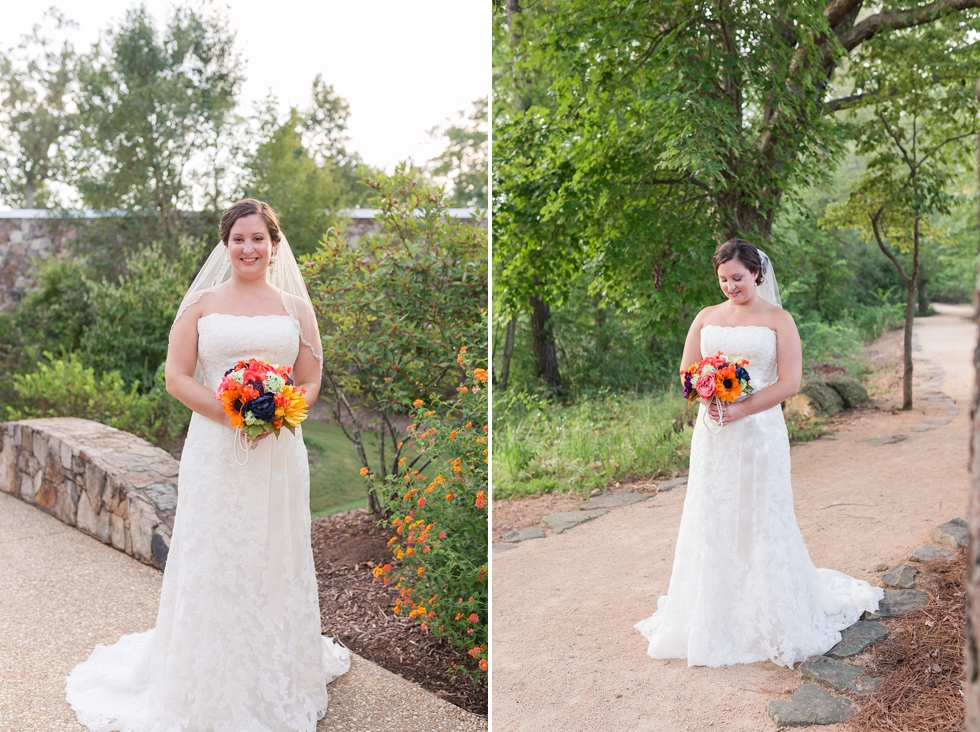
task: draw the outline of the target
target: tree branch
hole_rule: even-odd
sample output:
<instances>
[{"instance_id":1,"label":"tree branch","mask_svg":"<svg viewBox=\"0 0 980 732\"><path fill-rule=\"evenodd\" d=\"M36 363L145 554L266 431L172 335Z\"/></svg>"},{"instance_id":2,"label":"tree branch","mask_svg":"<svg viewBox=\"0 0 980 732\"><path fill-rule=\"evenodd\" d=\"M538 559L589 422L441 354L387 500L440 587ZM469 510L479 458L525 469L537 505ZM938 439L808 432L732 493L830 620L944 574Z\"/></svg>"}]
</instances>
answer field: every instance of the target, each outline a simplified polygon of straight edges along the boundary
<instances>
[{"instance_id":1,"label":"tree branch","mask_svg":"<svg viewBox=\"0 0 980 732\"><path fill-rule=\"evenodd\" d=\"M830 27L835 28L845 20L846 16L852 12L857 10L863 2L863 0L832 0L823 11Z\"/></svg>"},{"instance_id":2,"label":"tree branch","mask_svg":"<svg viewBox=\"0 0 980 732\"><path fill-rule=\"evenodd\" d=\"M880 12L865 19L840 35L838 39L845 50L850 51L883 30L898 30L931 23L945 13L980 7L980 0L937 0L925 5L907 10L899 10Z\"/></svg>"},{"instance_id":3,"label":"tree branch","mask_svg":"<svg viewBox=\"0 0 980 732\"><path fill-rule=\"evenodd\" d=\"M901 263L884 242L881 233L879 225L879 220L884 208L879 208L875 214L868 216L870 217L875 238L881 251L890 259L897 270L906 286L910 284L910 279Z\"/></svg>"},{"instance_id":4,"label":"tree branch","mask_svg":"<svg viewBox=\"0 0 980 732\"><path fill-rule=\"evenodd\" d=\"M913 176L917 173L918 167L909 157L908 153L901 143L896 131L894 131L885 118L883 114L880 113L876 115L882 122L888 135L892 138L898 148L901 152L903 157Z\"/></svg>"}]
</instances>

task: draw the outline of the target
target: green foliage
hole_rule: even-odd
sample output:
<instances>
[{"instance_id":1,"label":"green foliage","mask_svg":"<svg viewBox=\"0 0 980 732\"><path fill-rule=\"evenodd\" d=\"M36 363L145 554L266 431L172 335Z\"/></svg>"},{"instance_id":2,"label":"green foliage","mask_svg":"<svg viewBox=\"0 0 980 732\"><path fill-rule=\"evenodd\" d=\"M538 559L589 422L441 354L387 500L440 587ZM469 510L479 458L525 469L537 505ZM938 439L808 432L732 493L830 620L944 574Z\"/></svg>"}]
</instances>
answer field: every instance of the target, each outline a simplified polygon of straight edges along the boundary
<instances>
[{"instance_id":1,"label":"green foliage","mask_svg":"<svg viewBox=\"0 0 980 732\"><path fill-rule=\"evenodd\" d=\"M77 121L70 104L71 88L77 73L78 57L71 44L66 41L59 47L41 33L41 25L36 25L14 53L0 54L0 128L4 133L0 142L0 154L4 164L0 166L0 199L13 207L34 208L51 204L51 197L47 182L65 172L65 139L73 130ZM44 16L52 20L57 30L73 26L56 8L51 8Z\"/></svg>"},{"instance_id":2,"label":"green foliage","mask_svg":"<svg viewBox=\"0 0 980 732\"><path fill-rule=\"evenodd\" d=\"M428 133L434 138L445 137L446 147L442 153L431 161L431 173L436 179L448 182L452 189L451 204L461 207L472 207L485 211L488 205L489 158L487 124L488 100L484 97L473 102L473 111L467 116L460 112L458 122L451 122L448 126L435 128Z\"/></svg>"},{"instance_id":3,"label":"green foliage","mask_svg":"<svg viewBox=\"0 0 980 732\"><path fill-rule=\"evenodd\" d=\"M152 389L140 395L137 382L128 387L117 371L113 371L97 376L93 368L85 366L74 352L61 360L46 352L46 361L37 365L37 371L13 375L13 385L20 402L17 407L7 406L8 419L24 419L48 417L75 417L94 420L135 434L164 448L169 448L174 437L188 425L190 412L166 393L162 365L156 372Z\"/></svg>"},{"instance_id":4,"label":"green foliage","mask_svg":"<svg viewBox=\"0 0 980 732\"><path fill-rule=\"evenodd\" d=\"M680 472L686 469L692 432L690 426L696 412L681 398L676 388L647 395L610 395L588 399L567 407L552 405L520 392L508 390L506 398L495 400L494 463L494 498L506 498L552 491L573 491L586 493L591 489L636 478Z\"/></svg>"},{"instance_id":5,"label":"green foliage","mask_svg":"<svg viewBox=\"0 0 980 732\"><path fill-rule=\"evenodd\" d=\"M207 248L202 242L182 239L177 258L166 257L160 244L154 244L136 252L125 261L126 274L116 281L88 281L88 301L93 320L81 339L79 346L83 361L102 374L112 371L118 372L126 383L133 383L143 392L151 390L158 367L166 360L170 329L182 296L193 276L202 252Z\"/></svg>"},{"instance_id":6,"label":"green foliage","mask_svg":"<svg viewBox=\"0 0 980 732\"><path fill-rule=\"evenodd\" d=\"M349 440L345 437L340 427L335 424L308 419L302 423L302 436L310 457L310 505L312 516L316 516L365 507L367 503L363 479L359 476L360 462L357 454ZM365 447L372 460L377 459L377 447L369 434Z\"/></svg>"},{"instance_id":7,"label":"green foliage","mask_svg":"<svg viewBox=\"0 0 980 732\"><path fill-rule=\"evenodd\" d=\"M337 232L331 230L304 265L304 274L318 317L324 349L324 382L340 423L352 424L350 436L357 443L364 428L377 434L380 451L380 465L370 466L362 453L363 465L382 476L399 473L398 463L405 438L392 421L393 415L406 413L415 399L455 387L459 369L454 359L458 345L464 343L483 352L486 348L487 247L484 227L448 217L445 196L404 171L367 182L375 192L380 230L349 243ZM353 412L353 403L381 415L368 428Z\"/></svg>"},{"instance_id":8,"label":"green foliage","mask_svg":"<svg viewBox=\"0 0 980 732\"><path fill-rule=\"evenodd\" d=\"M401 594L395 605L395 613L408 615L469 653L474 662L465 671L477 683L486 684L488 649L488 505L487 410L486 369L473 369L465 356L460 359L465 375L453 401L434 396L412 408L415 422L409 432L426 464L399 477L390 474L384 481L372 474L367 477L373 491L380 495L396 533L390 542L397 566L388 564L375 568L374 575L387 583L394 577Z\"/></svg>"},{"instance_id":9,"label":"green foliage","mask_svg":"<svg viewBox=\"0 0 980 732\"><path fill-rule=\"evenodd\" d=\"M267 140L261 144L249 164L250 182L246 189L246 195L268 202L278 214L284 226L290 245L298 256L312 251L330 227L340 223L336 213L341 209L347 193L346 186L334 164L328 158L318 164L311 153L304 147L302 136L302 118L297 110L293 108L287 121L273 130Z\"/></svg>"},{"instance_id":10,"label":"green foliage","mask_svg":"<svg viewBox=\"0 0 980 732\"><path fill-rule=\"evenodd\" d=\"M193 156L214 149L226 127L242 79L240 58L233 51L234 35L223 16L182 7L175 7L164 29L160 32L144 5L128 10L119 25L108 32L81 66L79 99L80 131L75 182L86 204L100 210L124 208L157 219L162 239L170 240L179 227L179 206L188 203L187 174Z\"/></svg>"}]
</instances>

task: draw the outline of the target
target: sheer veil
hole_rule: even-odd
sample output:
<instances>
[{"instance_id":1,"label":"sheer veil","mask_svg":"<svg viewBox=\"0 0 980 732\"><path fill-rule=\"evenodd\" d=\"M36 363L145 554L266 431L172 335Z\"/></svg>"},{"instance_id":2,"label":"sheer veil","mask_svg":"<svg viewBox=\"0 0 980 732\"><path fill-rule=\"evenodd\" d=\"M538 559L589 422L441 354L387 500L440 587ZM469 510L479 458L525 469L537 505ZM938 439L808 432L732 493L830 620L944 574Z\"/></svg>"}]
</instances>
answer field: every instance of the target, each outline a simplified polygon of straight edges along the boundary
<instances>
[{"instance_id":1,"label":"sheer veil","mask_svg":"<svg viewBox=\"0 0 980 732\"><path fill-rule=\"evenodd\" d=\"M770 258L762 251L758 249L762 262L762 267L761 272L763 276L763 282L757 287L757 294L764 300L776 306L782 308L781 299L777 282Z\"/></svg>"},{"instance_id":2,"label":"sheer veil","mask_svg":"<svg viewBox=\"0 0 980 732\"><path fill-rule=\"evenodd\" d=\"M280 233L280 240L268 271L269 282L280 291L284 311L296 324L299 330L301 342L310 349L322 368L322 347L314 309L299 267L284 234ZM230 279L231 269L225 245L219 241L197 274L181 302L174 320L175 325L187 309L196 303L213 288Z\"/></svg>"}]
</instances>

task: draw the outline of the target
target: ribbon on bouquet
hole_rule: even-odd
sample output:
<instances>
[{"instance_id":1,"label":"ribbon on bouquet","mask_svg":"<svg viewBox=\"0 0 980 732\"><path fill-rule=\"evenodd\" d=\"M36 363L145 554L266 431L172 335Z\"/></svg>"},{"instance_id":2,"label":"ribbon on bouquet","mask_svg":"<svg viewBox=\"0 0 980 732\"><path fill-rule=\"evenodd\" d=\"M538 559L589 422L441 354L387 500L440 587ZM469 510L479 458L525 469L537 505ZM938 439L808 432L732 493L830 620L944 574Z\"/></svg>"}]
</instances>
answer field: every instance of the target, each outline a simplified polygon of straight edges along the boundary
<instances>
[{"instance_id":1,"label":"ribbon on bouquet","mask_svg":"<svg viewBox=\"0 0 980 732\"><path fill-rule=\"evenodd\" d=\"M767 482L768 462L768 446L760 419L761 413L743 418L741 458L739 474L739 498L736 554L746 564L750 556L754 523L755 535L759 536L766 526L768 517L768 486Z\"/></svg>"},{"instance_id":2,"label":"ribbon on bouquet","mask_svg":"<svg viewBox=\"0 0 980 732\"><path fill-rule=\"evenodd\" d=\"M297 533L302 531L302 512L299 500L293 489L299 487L290 485L286 446L281 441L296 438L284 429L278 438L272 440L271 451L269 489L269 552L267 612L278 628L283 629L285 583L290 569L286 554L286 535L288 530L291 547L292 577L297 577L301 570L303 555L302 542L297 540Z\"/></svg>"}]
</instances>

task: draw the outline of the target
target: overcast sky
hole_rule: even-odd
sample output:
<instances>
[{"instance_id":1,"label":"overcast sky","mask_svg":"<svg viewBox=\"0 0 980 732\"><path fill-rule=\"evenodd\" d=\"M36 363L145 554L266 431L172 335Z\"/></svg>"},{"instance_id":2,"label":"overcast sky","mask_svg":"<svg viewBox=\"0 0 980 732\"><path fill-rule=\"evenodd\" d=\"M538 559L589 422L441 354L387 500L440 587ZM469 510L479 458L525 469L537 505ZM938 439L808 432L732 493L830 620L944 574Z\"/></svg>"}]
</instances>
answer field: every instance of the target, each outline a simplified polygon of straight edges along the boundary
<instances>
[{"instance_id":1,"label":"overcast sky","mask_svg":"<svg viewBox=\"0 0 980 732\"><path fill-rule=\"evenodd\" d=\"M410 157L420 164L439 153L440 145L429 138L426 132L488 93L490 84L490 3L486 0L428 0L410 3L403 0L321 0L307 3L234 0L217 5L227 7L232 28L237 32L237 47L247 64L241 97L245 111L251 111L251 101L263 99L271 89L283 107L306 105L313 77L320 73L350 105L349 133L352 145L367 163L390 170L396 163ZM87 51L102 30L119 21L136 0L62 0L53 4L80 26L71 36L77 51ZM48 3L4 2L0 47L10 48L41 18ZM147 7L161 28L175 4L170 0L144 0Z\"/></svg>"}]
</instances>

